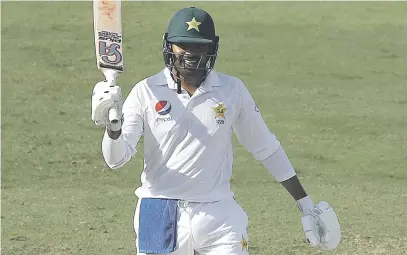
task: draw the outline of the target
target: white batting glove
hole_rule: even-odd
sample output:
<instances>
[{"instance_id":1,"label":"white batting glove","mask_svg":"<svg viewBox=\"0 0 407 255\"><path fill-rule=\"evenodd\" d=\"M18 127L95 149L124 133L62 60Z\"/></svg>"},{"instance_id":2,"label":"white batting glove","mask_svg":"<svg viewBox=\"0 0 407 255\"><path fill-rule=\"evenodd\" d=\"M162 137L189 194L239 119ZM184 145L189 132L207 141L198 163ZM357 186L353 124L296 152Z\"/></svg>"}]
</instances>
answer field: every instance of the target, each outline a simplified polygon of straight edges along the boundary
<instances>
[{"instance_id":1,"label":"white batting glove","mask_svg":"<svg viewBox=\"0 0 407 255\"><path fill-rule=\"evenodd\" d=\"M120 116L122 116L122 93L121 88L110 81L103 81L98 83L93 87L92 102L92 119L96 125L104 125L109 129L113 131L117 131L121 129L122 124L122 120L117 123L111 123L109 120L109 111L111 108L115 108Z\"/></svg>"},{"instance_id":2,"label":"white batting glove","mask_svg":"<svg viewBox=\"0 0 407 255\"><path fill-rule=\"evenodd\" d=\"M336 249L339 244L341 240L341 234L340 225L336 214L333 208L325 201L321 201L316 205L310 208L304 208L303 213L305 214L301 217L304 232L308 242L312 247L316 247L322 250L329 251Z\"/></svg>"}]
</instances>

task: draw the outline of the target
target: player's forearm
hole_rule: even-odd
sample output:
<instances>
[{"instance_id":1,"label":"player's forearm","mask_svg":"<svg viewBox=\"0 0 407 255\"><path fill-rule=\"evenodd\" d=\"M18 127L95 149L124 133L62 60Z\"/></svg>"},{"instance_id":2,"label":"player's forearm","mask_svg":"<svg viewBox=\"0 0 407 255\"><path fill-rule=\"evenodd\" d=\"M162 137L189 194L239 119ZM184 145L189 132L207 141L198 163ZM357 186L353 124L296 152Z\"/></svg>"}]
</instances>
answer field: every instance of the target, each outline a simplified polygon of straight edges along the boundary
<instances>
[{"instance_id":1,"label":"player's forearm","mask_svg":"<svg viewBox=\"0 0 407 255\"><path fill-rule=\"evenodd\" d=\"M294 176L289 179L282 182L281 183L284 187L291 195L296 201L296 203L301 212L305 213L309 211L310 209L314 207L314 204L310 196L308 196L299 180L297 176Z\"/></svg>"},{"instance_id":2,"label":"player's forearm","mask_svg":"<svg viewBox=\"0 0 407 255\"><path fill-rule=\"evenodd\" d=\"M106 129L106 131L109 137L114 140L117 140L120 136L122 132L122 130L121 129L117 131L113 131L108 129Z\"/></svg>"},{"instance_id":3,"label":"player's forearm","mask_svg":"<svg viewBox=\"0 0 407 255\"><path fill-rule=\"evenodd\" d=\"M280 146L272 155L265 159L261 161L263 164L275 178L279 182L280 182L293 197L296 200L303 198L307 195L305 192L296 175L296 173L283 148Z\"/></svg>"},{"instance_id":4,"label":"player's forearm","mask_svg":"<svg viewBox=\"0 0 407 255\"><path fill-rule=\"evenodd\" d=\"M106 130L102 142L102 153L106 163L110 168L115 169L120 167L124 165L128 161L130 157L128 155L127 149L127 145L123 138L121 134L121 130L119 131L114 131Z\"/></svg>"},{"instance_id":5,"label":"player's forearm","mask_svg":"<svg viewBox=\"0 0 407 255\"><path fill-rule=\"evenodd\" d=\"M294 176L296 175L296 173L283 148L280 145L275 152L267 158L261 161L268 171L273 175L277 182L282 182L289 179Z\"/></svg>"},{"instance_id":6,"label":"player's forearm","mask_svg":"<svg viewBox=\"0 0 407 255\"><path fill-rule=\"evenodd\" d=\"M265 159L261 161L263 164L275 178L279 182L283 185L283 186L290 194L295 200L300 210L304 212L313 207L312 199L308 196L300 182L293 167L288 158L285 152L281 146L272 154L272 155Z\"/></svg>"},{"instance_id":7,"label":"player's forearm","mask_svg":"<svg viewBox=\"0 0 407 255\"><path fill-rule=\"evenodd\" d=\"M296 201L301 199L307 196L307 194L304 189L297 176L295 175L289 179L281 182L281 183L283 186L290 194Z\"/></svg>"}]
</instances>

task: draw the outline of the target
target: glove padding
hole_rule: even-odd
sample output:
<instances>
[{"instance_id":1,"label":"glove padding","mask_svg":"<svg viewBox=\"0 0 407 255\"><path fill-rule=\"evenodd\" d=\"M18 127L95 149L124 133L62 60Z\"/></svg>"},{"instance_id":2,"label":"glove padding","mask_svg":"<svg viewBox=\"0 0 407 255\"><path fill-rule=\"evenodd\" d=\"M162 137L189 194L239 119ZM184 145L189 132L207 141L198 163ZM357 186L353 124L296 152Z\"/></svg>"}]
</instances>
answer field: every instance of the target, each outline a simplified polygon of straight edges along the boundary
<instances>
[{"instance_id":1,"label":"glove padding","mask_svg":"<svg viewBox=\"0 0 407 255\"><path fill-rule=\"evenodd\" d=\"M309 243L313 247L317 247L323 250L330 251L335 249L339 244L341 240L341 232L339 222L336 214L332 207L325 201L321 201L311 209L304 213L302 220L303 229L306 237Z\"/></svg>"},{"instance_id":2,"label":"glove padding","mask_svg":"<svg viewBox=\"0 0 407 255\"><path fill-rule=\"evenodd\" d=\"M111 108L115 108L120 116L122 116L122 93L121 88L110 81L103 81L98 83L93 87L92 104L92 119L96 125L105 125L109 130L116 131L120 130L122 124L122 120L114 124L109 121L109 111Z\"/></svg>"}]
</instances>

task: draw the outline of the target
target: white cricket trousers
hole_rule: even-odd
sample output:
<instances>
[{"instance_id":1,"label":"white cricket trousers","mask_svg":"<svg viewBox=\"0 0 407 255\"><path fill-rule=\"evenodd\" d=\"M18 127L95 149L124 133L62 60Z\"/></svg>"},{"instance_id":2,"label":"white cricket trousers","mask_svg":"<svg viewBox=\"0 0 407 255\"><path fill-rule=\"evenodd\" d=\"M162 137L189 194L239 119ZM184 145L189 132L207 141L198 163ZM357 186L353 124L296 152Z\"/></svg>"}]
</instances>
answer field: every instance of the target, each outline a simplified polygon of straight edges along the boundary
<instances>
[{"instance_id":1,"label":"white cricket trousers","mask_svg":"<svg viewBox=\"0 0 407 255\"><path fill-rule=\"evenodd\" d=\"M169 255L248 255L248 237L246 229L248 224L248 218L246 213L234 199L228 199L220 201L207 203L180 201L178 203L177 228L177 249ZM139 207L141 199L139 199L134 216L134 228L137 236L138 232ZM136 246L138 246L138 241L136 237ZM143 255L146 253L137 253Z\"/></svg>"}]
</instances>

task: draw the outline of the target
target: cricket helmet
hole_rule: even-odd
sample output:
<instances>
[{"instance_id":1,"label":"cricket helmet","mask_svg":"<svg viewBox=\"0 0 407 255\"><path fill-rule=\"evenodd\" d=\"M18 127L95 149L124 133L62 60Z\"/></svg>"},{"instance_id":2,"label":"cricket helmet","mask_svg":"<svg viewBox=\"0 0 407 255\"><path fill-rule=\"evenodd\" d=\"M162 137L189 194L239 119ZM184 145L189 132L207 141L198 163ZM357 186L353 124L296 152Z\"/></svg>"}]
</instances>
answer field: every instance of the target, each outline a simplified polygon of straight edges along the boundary
<instances>
[{"instance_id":1,"label":"cricket helmet","mask_svg":"<svg viewBox=\"0 0 407 255\"><path fill-rule=\"evenodd\" d=\"M199 86L204 80L213 68L214 66L218 51L219 43L219 38L215 33L215 26L212 17L205 11L201 9L193 7L189 7L180 10L174 14L169 23L167 30L163 38L163 56L165 64L173 73L178 81L180 77L185 78L194 78L195 85ZM196 54L188 52L184 54L175 54L172 49L172 44L179 45L193 44L208 45L208 51L204 53ZM177 74L175 76L174 70Z\"/></svg>"}]
</instances>

